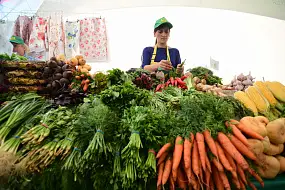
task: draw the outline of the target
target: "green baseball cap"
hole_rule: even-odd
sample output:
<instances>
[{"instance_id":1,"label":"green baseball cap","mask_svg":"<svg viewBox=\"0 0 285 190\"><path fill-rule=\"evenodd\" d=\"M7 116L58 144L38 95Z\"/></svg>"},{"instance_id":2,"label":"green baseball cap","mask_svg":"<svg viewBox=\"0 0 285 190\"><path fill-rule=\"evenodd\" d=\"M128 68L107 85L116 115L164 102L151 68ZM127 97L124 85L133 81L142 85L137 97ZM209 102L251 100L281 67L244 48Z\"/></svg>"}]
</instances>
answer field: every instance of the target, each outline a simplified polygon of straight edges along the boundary
<instances>
[{"instance_id":1,"label":"green baseball cap","mask_svg":"<svg viewBox=\"0 0 285 190\"><path fill-rule=\"evenodd\" d=\"M170 30L173 26L165 17L161 17L163 18L158 19L155 24L154 26L154 30L155 29L164 24L166 24L169 28Z\"/></svg>"},{"instance_id":2,"label":"green baseball cap","mask_svg":"<svg viewBox=\"0 0 285 190\"><path fill-rule=\"evenodd\" d=\"M10 41L12 43L20 44L24 44L24 40L20 37L16 36L12 35L14 36L11 36Z\"/></svg>"}]
</instances>

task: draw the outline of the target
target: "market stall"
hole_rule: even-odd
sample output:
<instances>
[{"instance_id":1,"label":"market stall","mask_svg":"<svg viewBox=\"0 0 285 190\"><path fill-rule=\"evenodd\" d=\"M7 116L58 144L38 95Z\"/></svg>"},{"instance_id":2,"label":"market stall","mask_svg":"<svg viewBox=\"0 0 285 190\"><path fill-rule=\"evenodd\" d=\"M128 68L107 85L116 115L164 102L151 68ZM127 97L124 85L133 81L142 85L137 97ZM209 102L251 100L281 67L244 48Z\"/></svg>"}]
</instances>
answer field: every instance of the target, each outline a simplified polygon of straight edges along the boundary
<instances>
[{"instance_id":1,"label":"market stall","mask_svg":"<svg viewBox=\"0 0 285 190\"><path fill-rule=\"evenodd\" d=\"M234 84L223 85L222 80L208 69L201 67L193 68L184 74L180 74L174 69L166 75L162 72L151 73L140 69L124 72L117 68L104 73L89 74L90 67L83 56L76 56L70 59L64 59L53 57L41 67L41 76L46 82L40 85L47 89L44 96L35 91L16 93L8 90L11 96L6 96L0 110L0 152L0 168L1 185L10 189L74 189L190 189L238 189L268 187L271 183L277 185L281 183L283 175L277 175L285 171L283 154L285 139L283 131L285 131L284 118L285 86L278 82L270 81L264 82L251 80L252 84L238 90ZM17 71L9 74L5 73L5 78L13 74L13 81L22 81L19 69L34 76L29 69L34 67L22 67L22 62L13 62ZM11 57L6 57L0 62L4 70L10 69L6 65ZM8 89L15 84L7 83ZM239 80L246 81L248 77Z\"/></svg>"}]
</instances>

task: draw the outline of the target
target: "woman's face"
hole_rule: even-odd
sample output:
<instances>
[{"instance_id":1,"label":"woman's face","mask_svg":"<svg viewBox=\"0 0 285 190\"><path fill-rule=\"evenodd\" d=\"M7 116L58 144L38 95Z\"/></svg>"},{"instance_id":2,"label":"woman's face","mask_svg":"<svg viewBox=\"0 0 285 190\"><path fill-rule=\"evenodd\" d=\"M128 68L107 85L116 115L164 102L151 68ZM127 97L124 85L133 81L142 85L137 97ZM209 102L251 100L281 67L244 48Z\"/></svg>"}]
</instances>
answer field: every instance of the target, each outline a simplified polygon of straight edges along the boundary
<instances>
[{"instance_id":1,"label":"woman's face","mask_svg":"<svg viewBox=\"0 0 285 190\"><path fill-rule=\"evenodd\" d=\"M169 38L170 34L170 29L167 27L163 27L165 28L158 29L154 34L155 38L156 36L157 42L157 43L162 44L166 44Z\"/></svg>"},{"instance_id":2,"label":"woman's face","mask_svg":"<svg viewBox=\"0 0 285 190\"><path fill-rule=\"evenodd\" d=\"M16 52L18 55L23 56L25 55L25 49L23 45L19 44L13 44L13 52Z\"/></svg>"}]
</instances>

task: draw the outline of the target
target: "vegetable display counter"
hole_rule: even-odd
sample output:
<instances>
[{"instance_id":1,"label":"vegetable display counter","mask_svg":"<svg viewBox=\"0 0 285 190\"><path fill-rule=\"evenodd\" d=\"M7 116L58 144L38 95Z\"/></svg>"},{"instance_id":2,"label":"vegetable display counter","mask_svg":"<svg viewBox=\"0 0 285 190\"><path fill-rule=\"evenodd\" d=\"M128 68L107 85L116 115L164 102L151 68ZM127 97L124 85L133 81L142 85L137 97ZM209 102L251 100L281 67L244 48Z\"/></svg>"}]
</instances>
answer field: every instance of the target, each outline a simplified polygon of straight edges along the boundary
<instances>
[{"instance_id":1,"label":"vegetable display counter","mask_svg":"<svg viewBox=\"0 0 285 190\"><path fill-rule=\"evenodd\" d=\"M252 181L254 184L258 189L267 190L284 190L285 188L285 174L281 174L276 177L277 178L271 179L264 179L264 183L265 185L263 189L256 180L252 179ZM250 188L246 188L249 190L250 190Z\"/></svg>"}]
</instances>

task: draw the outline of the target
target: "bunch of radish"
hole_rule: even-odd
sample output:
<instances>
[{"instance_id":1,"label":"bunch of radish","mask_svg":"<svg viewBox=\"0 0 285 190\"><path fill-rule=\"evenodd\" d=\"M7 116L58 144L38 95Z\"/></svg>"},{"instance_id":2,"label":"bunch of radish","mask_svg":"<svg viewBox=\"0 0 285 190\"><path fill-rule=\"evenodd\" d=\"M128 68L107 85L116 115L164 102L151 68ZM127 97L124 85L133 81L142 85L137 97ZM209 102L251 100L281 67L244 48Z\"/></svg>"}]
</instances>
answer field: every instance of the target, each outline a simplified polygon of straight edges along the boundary
<instances>
[{"instance_id":1,"label":"bunch of radish","mask_svg":"<svg viewBox=\"0 0 285 190\"><path fill-rule=\"evenodd\" d=\"M253 86L254 80L254 79L251 75L251 73L245 76L242 72L241 74L236 77L236 75L232 81L231 81L230 85L232 88L233 86L235 90L240 91L245 91L249 86Z\"/></svg>"}]
</instances>

